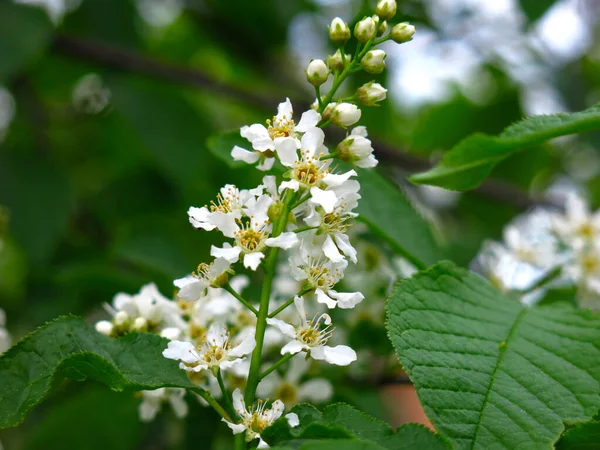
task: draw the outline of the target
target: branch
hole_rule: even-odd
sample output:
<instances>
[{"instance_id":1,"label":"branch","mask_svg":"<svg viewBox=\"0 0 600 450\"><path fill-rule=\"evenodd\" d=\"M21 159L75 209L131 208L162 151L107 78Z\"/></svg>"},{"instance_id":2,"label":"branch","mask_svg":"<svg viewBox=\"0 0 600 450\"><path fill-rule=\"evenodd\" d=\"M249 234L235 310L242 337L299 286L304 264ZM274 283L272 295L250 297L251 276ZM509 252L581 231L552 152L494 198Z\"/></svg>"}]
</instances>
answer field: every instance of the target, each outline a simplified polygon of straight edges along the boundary
<instances>
[{"instance_id":1,"label":"branch","mask_svg":"<svg viewBox=\"0 0 600 450\"><path fill-rule=\"evenodd\" d=\"M105 44L65 35L58 35L53 42L52 48L55 52L118 70L142 75L179 84L210 90L233 100L242 101L265 110L270 111L279 101L274 98L267 98L239 87L226 84L213 79L195 69L178 65ZM537 205L558 206L542 198L534 198L524 190L504 182L488 179L472 192L500 202L511 204L519 209L527 209ZM415 172L427 170L432 166L427 160L413 156L406 152L379 141L372 139L376 155L380 161L398 166L409 172ZM294 103L303 109L308 109L308 103L295 100Z\"/></svg>"}]
</instances>

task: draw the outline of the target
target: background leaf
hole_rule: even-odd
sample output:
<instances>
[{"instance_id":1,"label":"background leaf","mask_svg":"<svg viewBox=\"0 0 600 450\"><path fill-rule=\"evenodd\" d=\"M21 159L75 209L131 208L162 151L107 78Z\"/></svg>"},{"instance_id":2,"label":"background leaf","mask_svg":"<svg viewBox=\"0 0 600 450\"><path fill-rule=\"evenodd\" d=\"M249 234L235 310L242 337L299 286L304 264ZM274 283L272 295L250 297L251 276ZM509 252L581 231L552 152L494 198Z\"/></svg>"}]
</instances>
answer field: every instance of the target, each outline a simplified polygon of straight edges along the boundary
<instances>
[{"instance_id":1,"label":"background leaf","mask_svg":"<svg viewBox=\"0 0 600 450\"><path fill-rule=\"evenodd\" d=\"M445 155L439 163L429 171L411 176L410 180L417 184L427 184L455 190L468 190L477 187L487 176L496 164L514 153L556 137L600 129L600 105L596 105L584 111L575 113L566 113L549 116L535 116L528 118L509 127L497 137L490 136L483 134L475 134L462 141Z\"/></svg>"},{"instance_id":2,"label":"background leaf","mask_svg":"<svg viewBox=\"0 0 600 450\"><path fill-rule=\"evenodd\" d=\"M600 448L600 421L593 420L592 421L577 425L565 431L555 446L556 450L591 450Z\"/></svg>"},{"instance_id":3,"label":"background leaf","mask_svg":"<svg viewBox=\"0 0 600 450\"><path fill-rule=\"evenodd\" d=\"M502 294L480 277L445 261L397 285L388 302L388 331L401 362L414 383L427 415L440 433L452 440L456 449L492 448L551 448L562 432L564 421L589 421L600 405L600 318L587 311L546 308L525 308L517 301Z\"/></svg>"}]
</instances>

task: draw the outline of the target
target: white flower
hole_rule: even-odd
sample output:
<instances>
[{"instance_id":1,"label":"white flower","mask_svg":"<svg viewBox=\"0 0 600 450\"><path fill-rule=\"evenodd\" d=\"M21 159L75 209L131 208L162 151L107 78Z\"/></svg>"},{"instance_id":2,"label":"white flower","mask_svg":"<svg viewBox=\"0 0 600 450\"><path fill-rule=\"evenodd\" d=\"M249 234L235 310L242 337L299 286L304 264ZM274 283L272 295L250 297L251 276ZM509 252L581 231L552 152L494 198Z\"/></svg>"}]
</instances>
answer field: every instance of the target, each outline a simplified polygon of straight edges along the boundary
<instances>
[{"instance_id":1,"label":"white flower","mask_svg":"<svg viewBox=\"0 0 600 450\"><path fill-rule=\"evenodd\" d=\"M360 103L366 106L375 106L377 103L386 99L387 90L381 84L371 81L358 88L357 93L357 98L359 99Z\"/></svg>"},{"instance_id":2,"label":"white flower","mask_svg":"<svg viewBox=\"0 0 600 450\"><path fill-rule=\"evenodd\" d=\"M336 105L333 111L332 116L332 121L337 125L345 128L354 124L360 120L361 116L361 111L356 105L349 103L342 102Z\"/></svg>"},{"instance_id":3,"label":"white flower","mask_svg":"<svg viewBox=\"0 0 600 450\"><path fill-rule=\"evenodd\" d=\"M559 237L564 240L567 245L572 246L580 246L587 242L600 239L600 211L591 214L589 207L584 199L574 193L569 193L566 202L566 209L565 214L557 214L553 216L553 223L554 229Z\"/></svg>"},{"instance_id":4,"label":"white flower","mask_svg":"<svg viewBox=\"0 0 600 450\"><path fill-rule=\"evenodd\" d=\"M394 26L390 32L390 35L396 43L403 43L411 41L416 32L416 28L408 22L404 22L398 24Z\"/></svg>"},{"instance_id":5,"label":"white flower","mask_svg":"<svg viewBox=\"0 0 600 450\"><path fill-rule=\"evenodd\" d=\"M354 307L365 298L360 292L346 293L337 292L333 288L343 276L343 271L346 267L348 263L343 259L339 264L329 260L322 261L320 257L311 256L306 248L301 248L300 251L295 252L290 259L290 264L292 268L292 276L299 281L304 281L307 288L313 289L317 297L317 302L324 304L329 308L334 308L337 306L343 309L350 309ZM320 248L315 250L320 253Z\"/></svg>"},{"instance_id":6,"label":"white flower","mask_svg":"<svg viewBox=\"0 0 600 450\"><path fill-rule=\"evenodd\" d=\"M279 156L279 143L286 138L291 138L299 145L298 133L303 133L315 128L321 119L320 115L316 110L311 109L303 113L300 122L296 124L293 118L293 110L290 100L286 98L286 101L279 104L277 115L267 122L268 128L261 124L256 124L242 127L240 131L241 136L248 140L251 144L254 152L251 152L236 146L232 151L233 160L241 160L249 163L253 163L261 160L261 164L257 167L261 170L269 170L275 161L274 152Z\"/></svg>"},{"instance_id":7,"label":"white flower","mask_svg":"<svg viewBox=\"0 0 600 450\"><path fill-rule=\"evenodd\" d=\"M142 402L139 406L139 410L140 420L144 422L152 421L160 410L164 402L169 402L177 418L184 418L188 412L188 407L184 397L186 392L185 389L179 388L160 388L155 390L149 390L141 391L142 398Z\"/></svg>"},{"instance_id":8,"label":"white flower","mask_svg":"<svg viewBox=\"0 0 600 450\"><path fill-rule=\"evenodd\" d=\"M11 347L11 338L8 332L5 327L6 323L6 318L4 310L0 308L0 355Z\"/></svg>"},{"instance_id":9,"label":"white flower","mask_svg":"<svg viewBox=\"0 0 600 450\"><path fill-rule=\"evenodd\" d=\"M200 208L194 207L189 207L188 214L190 223L196 228L200 228L209 231L217 229L223 233L226 237L232 237L236 229L236 223L242 216L245 210L255 204L263 189L262 185L254 189L248 190L239 190L233 185L228 184L220 190L216 202L212 201L210 206L205 206Z\"/></svg>"},{"instance_id":10,"label":"white flower","mask_svg":"<svg viewBox=\"0 0 600 450\"><path fill-rule=\"evenodd\" d=\"M208 296L208 287L217 288L227 281L227 273L230 267L230 263L226 260L222 258L217 258L209 264L202 263L198 267L197 272L187 277L175 280L174 285L179 288L178 297L186 301L195 301Z\"/></svg>"},{"instance_id":11,"label":"white flower","mask_svg":"<svg viewBox=\"0 0 600 450\"><path fill-rule=\"evenodd\" d=\"M245 440L248 442L259 439L258 449L270 448L261 438L261 433L275 422L283 414L284 406L283 402L279 400L274 401L268 409L267 403L259 400L257 406L247 409L241 391L236 388L232 395L234 408L240 418L240 423L233 423L226 420L222 419L235 434L246 432ZM292 413L285 416L292 427L298 424L298 416Z\"/></svg>"},{"instance_id":12,"label":"white flower","mask_svg":"<svg viewBox=\"0 0 600 450\"><path fill-rule=\"evenodd\" d=\"M306 71L306 76L308 81L315 86L319 86L326 82L328 78L330 73L329 69L323 60L319 59L313 59L309 64Z\"/></svg>"},{"instance_id":13,"label":"white flower","mask_svg":"<svg viewBox=\"0 0 600 450\"><path fill-rule=\"evenodd\" d=\"M303 357L296 356L291 359L290 364L283 377L279 375L276 371L271 372L268 376L262 379L257 389L257 396L265 398L270 397L280 399L289 407L301 402L323 403L329 400L333 394L333 388L330 382L323 378L313 378L305 382L300 381L302 377L310 367L310 362Z\"/></svg>"},{"instance_id":14,"label":"white flower","mask_svg":"<svg viewBox=\"0 0 600 450\"><path fill-rule=\"evenodd\" d=\"M267 319L268 324L278 328L282 333L292 340L285 345L281 350L281 355L290 354L295 354L305 350L314 360L323 360L331 364L342 366L346 366L357 359L355 351L348 346L340 345L332 347L326 345L332 334L334 329L331 325L331 317L327 314L316 315L312 320L307 320L304 305L304 299L301 297L295 297L294 301L300 318L300 324L296 326L291 325L281 320L274 318Z\"/></svg>"},{"instance_id":15,"label":"white flower","mask_svg":"<svg viewBox=\"0 0 600 450\"><path fill-rule=\"evenodd\" d=\"M353 263L357 263L357 254L347 234L350 220L359 214L351 212L357 205L360 198L358 191L360 187L358 181L349 180L341 185L330 189L335 193L336 201L331 212L327 212L321 207L310 201L307 206L307 213L304 219L307 225L317 228L315 230L305 233L303 239L308 235L312 236L312 245L320 246L325 256L335 263L341 263L345 257L349 258Z\"/></svg>"},{"instance_id":16,"label":"white flower","mask_svg":"<svg viewBox=\"0 0 600 450\"><path fill-rule=\"evenodd\" d=\"M377 4L376 13L381 19L386 20L393 18L396 14L397 6L396 0L380 0Z\"/></svg>"},{"instance_id":17,"label":"white flower","mask_svg":"<svg viewBox=\"0 0 600 450\"><path fill-rule=\"evenodd\" d=\"M328 28L330 38L334 44L339 45L345 44L351 37L351 33L348 25L340 18L336 16L332 21Z\"/></svg>"},{"instance_id":18,"label":"white flower","mask_svg":"<svg viewBox=\"0 0 600 450\"><path fill-rule=\"evenodd\" d=\"M363 168L371 168L376 166L379 163L373 154L373 149L371 145L371 141L367 138L367 132L365 126L360 126L354 128L348 137L347 137L339 144L337 149L340 159L351 162L357 166Z\"/></svg>"},{"instance_id":19,"label":"white flower","mask_svg":"<svg viewBox=\"0 0 600 450\"><path fill-rule=\"evenodd\" d=\"M186 325L181 316L180 309L176 303L162 296L153 282L143 286L139 293L133 296L123 293L117 294L113 299L112 305L105 304L105 309L114 317L112 333L117 335L134 330L141 331L161 332L170 328L184 329ZM99 332L108 332L107 324L102 323L98 325Z\"/></svg>"},{"instance_id":20,"label":"white flower","mask_svg":"<svg viewBox=\"0 0 600 450\"><path fill-rule=\"evenodd\" d=\"M245 212L247 219L237 220L233 234L234 240L234 247L227 243L221 248L213 246L211 250L211 255L217 258L222 258L231 263L236 263L243 254L243 265L255 271L265 255L264 250L268 247L277 247L285 249L290 249L299 243L297 236L292 232L285 232L276 237L271 237L271 225L268 218L268 211L273 199L268 195L261 195L253 205L249 205Z\"/></svg>"},{"instance_id":21,"label":"white flower","mask_svg":"<svg viewBox=\"0 0 600 450\"><path fill-rule=\"evenodd\" d=\"M581 296L588 297L592 294L597 297L596 304L600 294L600 240L596 240L588 245L583 246L575 250L572 260L567 263L564 268L564 274L578 285L579 289L583 291ZM599 307L596 305L596 309Z\"/></svg>"},{"instance_id":22,"label":"white flower","mask_svg":"<svg viewBox=\"0 0 600 450\"><path fill-rule=\"evenodd\" d=\"M378 74L382 72L385 68L385 60L386 56L385 51L378 49L368 51L366 55L361 59L361 64L365 71L371 74Z\"/></svg>"},{"instance_id":23,"label":"white flower","mask_svg":"<svg viewBox=\"0 0 600 450\"><path fill-rule=\"evenodd\" d=\"M243 357L253 351L256 344L253 335L249 336L238 345L232 348L226 326L220 323L214 323L208 330L204 343L196 348L192 343L174 340L169 343L167 348L162 352L165 358L177 360L181 361L180 368L190 372L199 372L203 370L217 368L226 370L243 361Z\"/></svg>"}]
</instances>

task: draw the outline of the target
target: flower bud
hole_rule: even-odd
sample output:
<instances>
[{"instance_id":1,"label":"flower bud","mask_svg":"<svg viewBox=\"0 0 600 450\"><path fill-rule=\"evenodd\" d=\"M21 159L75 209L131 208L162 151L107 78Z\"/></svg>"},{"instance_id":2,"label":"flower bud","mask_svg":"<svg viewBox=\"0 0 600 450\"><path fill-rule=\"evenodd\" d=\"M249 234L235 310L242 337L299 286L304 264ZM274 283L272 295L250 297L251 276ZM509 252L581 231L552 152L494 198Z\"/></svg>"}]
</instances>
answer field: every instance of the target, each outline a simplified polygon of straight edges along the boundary
<instances>
[{"instance_id":1,"label":"flower bud","mask_svg":"<svg viewBox=\"0 0 600 450\"><path fill-rule=\"evenodd\" d=\"M331 40L335 45L339 46L343 45L350 39L351 35L350 28L341 18L337 17L332 20L332 21L329 27L329 35Z\"/></svg>"},{"instance_id":2,"label":"flower bud","mask_svg":"<svg viewBox=\"0 0 600 450\"><path fill-rule=\"evenodd\" d=\"M308 81L315 86L319 86L326 82L329 76L330 72L327 66L323 60L315 59L310 62L306 71L306 76Z\"/></svg>"},{"instance_id":3,"label":"flower bud","mask_svg":"<svg viewBox=\"0 0 600 450\"><path fill-rule=\"evenodd\" d=\"M334 54L328 57L328 64L331 70L340 71L344 69L344 61L342 58L342 54L339 48ZM351 63L351 55L345 53L345 59L347 63Z\"/></svg>"},{"instance_id":4,"label":"flower bud","mask_svg":"<svg viewBox=\"0 0 600 450\"><path fill-rule=\"evenodd\" d=\"M416 30L414 26L407 22L403 22L396 25L391 29L390 35L393 40L397 43L404 43L412 40Z\"/></svg>"},{"instance_id":5,"label":"flower bud","mask_svg":"<svg viewBox=\"0 0 600 450\"><path fill-rule=\"evenodd\" d=\"M344 128L345 128L354 124L360 119L361 115L361 111L356 105L348 103L341 103L336 105L333 111L332 118L333 123Z\"/></svg>"},{"instance_id":6,"label":"flower bud","mask_svg":"<svg viewBox=\"0 0 600 450\"><path fill-rule=\"evenodd\" d=\"M139 332L144 332L148 330L148 324L145 318L141 317L137 317L139 318L136 318L133 324L132 329Z\"/></svg>"},{"instance_id":7,"label":"flower bud","mask_svg":"<svg viewBox=\"0 0 600 450\"><path fill-rule=\"evenodd\" d=\"M377 37L379 37L386 33L386 32L388 29L388 25L387 21L384 21L379 25L377 33Z\"/></svg>"},{"instance_id":8,"label":"flower bud","mask_svg":"<svg viewBox=\"0 0 600 450\"><path fill-rule=\"evenodd\" d=\"M117 327L120 327L124 325L129 321L129 317L127 313L124 311L119 311L115 316L114 322Z\"/></svg>"},{"instance_id":9,"label":"flower bud","mask_svg":"<svg viewBox=\"0 0 600 450\"><path fill-rule=\"evenodd\" d=\"M227 284L229 280L229 275L234 273L233 271L229 270L222 273L216 277L213 281L210 286L214 288L220 288Z\"/></svg>"},{"instance_id":10,"label":"flower bud","mask_svg":"<svg viewBox=\"0 0 600 450\"><path fill-rule=\"evenodd\" d=\"M387 20L392 18L395 16L397 8L397 4L395 0L380 0L377 5L376 10L376 14L380 16L382 19Z\"/></svg>"},{"instance_id":11,"label":"flower bud","mask_svg":"<svg viewBox=\"0 0 600 450\"><path fill-rule=\"evenodd\" d=\"M107 336L111 336L113 329L113 325L110 321L103 320L96 323L95 327L98 332Z\"/></svg>"},{"instance_id":12,"label":"flower bud","mask_svg":"<svg viewBox=\"0 0 600 450\"><path fill-rule=\"evenodd\" d=\"M331 119L336 106L337 106L337 103L331 102L325 108L322 114L321 113L322 119L323 121L327 121Z\"/></svg>"},{"instance_id":13,"label":"flower bud","mask_svg":"<svg viewBox=\"0 0 600 450\"><path fill-rule=\"evenodd\" d=\"M358 88L357 93L357 97L359 101L362 105L369 106L376 106L377 103L383 100L385 100L387 91L381 84L371 81Z\"/></svg>"},{"instance_id":14,"label":"flower bud","mask_svg":"<svg viewBox=\"0 0 600 450\"><path fill-rule=\"evenodd\" d=\"M354 31L354 35L360 42L365 43L372 39L376 37L377 28L376 24L373 18L367 17L356 24Z\"/></svg>"},{"instance_id":15,"label":"flower bud","mask_svg":"<svg viewBox=\"0 0 600 450\"><path fill-rule=\"evenodd\" d=\"M385 59L386 55L383 50L375 49L377 50L371 50L361 59L361 64L365 71L371 74L378 74L382 72L385 68Z\"/></svg>"},{"instance_id":16,"label":"flower bud","mask_svg":"<svg viewBox=\"0 0 600 450\"><path fill-rule=\"evenodd\" d=\"M272 202L267 211L267 215L271 222L275 222L280 216L284 209L284 203L279 200Z\"/></svg>"},{"instance_id":17,"label":"flower bud","mask_svg":"<svg viewBox=\"0 0 600 450\"><path fill-rule=\"evenodd\" d=\"M376 166L378 162L373 154L373 148L370 141L367 137L366 127L361 126L353 129L350 135L337 146L338 158L343 161L347 161L352 163L359 167L367 168L371 168Z\"/></svg>"}]
</instances>

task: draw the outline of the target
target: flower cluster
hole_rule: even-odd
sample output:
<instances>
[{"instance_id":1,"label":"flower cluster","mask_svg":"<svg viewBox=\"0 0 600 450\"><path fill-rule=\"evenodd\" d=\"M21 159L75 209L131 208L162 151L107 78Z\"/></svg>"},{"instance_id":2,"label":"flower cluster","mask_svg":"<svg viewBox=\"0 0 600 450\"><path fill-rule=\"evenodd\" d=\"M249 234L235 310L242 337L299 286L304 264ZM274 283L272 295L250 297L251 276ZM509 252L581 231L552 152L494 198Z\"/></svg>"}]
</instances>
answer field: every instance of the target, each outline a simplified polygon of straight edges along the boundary
<instances>
[{"instance_id":1,"label":"flower cluster","mask_svg":"<svg viewBox=\"0 0 600 450\"><path fill-rule=\"evenodd\" d=\"M584 199L574 192L570 192L566 199L564 211L539 208L517 218L504 229L504 242L486 242L474 263L474 268L482 272L499 288L524 293L523 300L527 303L535 303L541 300L549 289L558 288L571 288L575 290L577 299L582 306L596 309L600 308L600 211L592 212Z\"/></svg>"},{"instance_id":2,"label":"flower cluster","mask_svg":"<svg viewBox=\"0 0 600 450\"><path fill-rule=\"evenodd\" d=\"M335 334L334 311L355 309L366 297L357 290L348 291L339 287L348 267L360 264L359 255L349 236L360 197L359 170L376 167L377 163L365 126L357 125L362 115L361 106L375 106L386 98L386 89L374 80L361 86L353 96L338 100L335 96L337 89L350 74L362 70L372 74L381 73L385 67L385 53L376 47L385 41L408 42L415 29L406 23L388 29L387 21L397 13L395 0L380 0L375 16L363 18L353 30L357 48L354 59L344 53L344 47L352 35L347 24L337 17L329 27L330 39L339 48L326 60L312 60L306 70L306 78L315 88L316 100L308 111L296 115L289 98L279 104L276 115L264 122L242 127L239 134L247 144L231 148L231 158L254 166L265 173L260 185L245 189L227 183L209 204L189 207L188 218L193 228L219 234L223 244L210 247L212 260L201 263L193 274L173 281L178 290L175 300L164 298L153 284L147 285L136 295L119 294L106 308L113 319L96 323L97 330L111 337L134 331L146 331L160 334L170 340L162 356L177 362L204 394L199 401L214 407L235 434L243 435L246 442L259 441L258 448L267 448L260 433L283 414L284 408L303 400L327 401L333 393L333 386L323 378L306 379L312 365L327 363L337 366L349 366L358 355ZM150 420L165 402L169 402L178 416L185 415L181 390L171 388L142 393L141 418ZM260 298L246 297L244 291L255 271L263 274ZM324 132L330 124L346 129L346 137L331 143ZM331 75L334 83L325 96L319 90ZM286 418L292 426L299 421L293 413ZM275 398L274 402L257 400L257 396Z\"/></svg>"}]
</instances>

